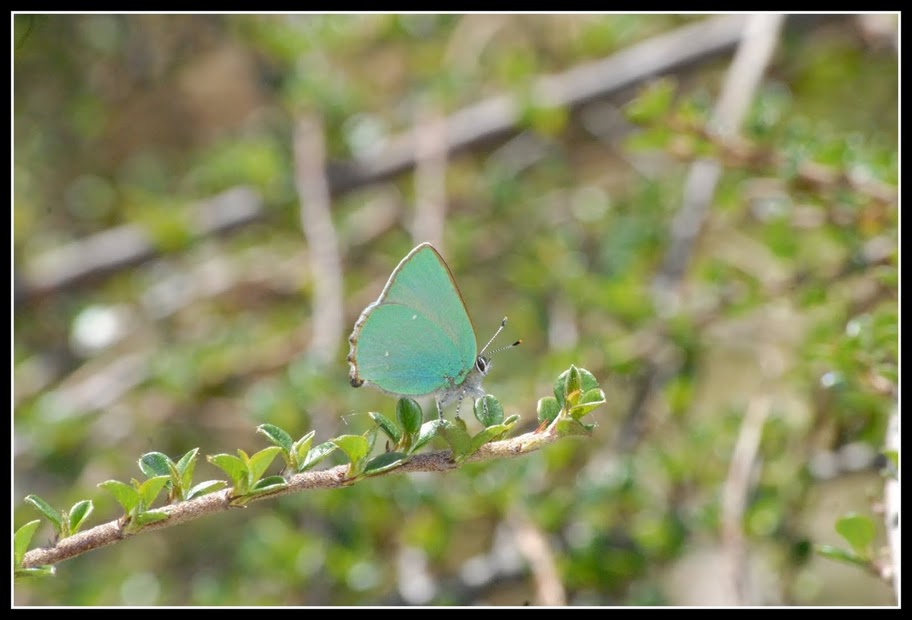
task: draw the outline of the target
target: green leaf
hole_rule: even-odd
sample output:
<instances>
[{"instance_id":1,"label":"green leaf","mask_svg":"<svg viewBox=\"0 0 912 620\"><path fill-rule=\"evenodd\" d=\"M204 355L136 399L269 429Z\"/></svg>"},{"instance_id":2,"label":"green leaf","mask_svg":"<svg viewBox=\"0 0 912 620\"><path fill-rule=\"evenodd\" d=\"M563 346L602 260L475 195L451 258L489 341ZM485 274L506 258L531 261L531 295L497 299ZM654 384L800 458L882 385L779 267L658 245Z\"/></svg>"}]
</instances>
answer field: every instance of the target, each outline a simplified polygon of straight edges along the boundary
<instances>
[{"instance_id":1,"label":"green leaf","mask_svg":"<svg viewBox=\"0 0 912 620\"><path fill-rule=\"evenodd\" d=\"M662 78L653 81L644 88L637 97L628 103L624 108L624 112L630 121L637 124L648 124L657 122L670 111L674 98L676 89L676 81L670 78Z\"/></svg>"},{"instance_id":2,"label":"green leaf","mask_svg":"<svg viewBox=\"0 0 912 620\"><path fill-rule=\"evenodd\" d=\"M302 472L313 467L325 458L338 447L330 441L328 441L314 447L307 453L307 457L300 466L298 471Z\"/></svg>"},{"instance_id":3,"label":"green leaf","mask_svg":"<svg viewBox=\"0 0 912 620\"><path fill-rule=\"evenodd\" d=\"M580 395L585 392L598 388L598 383L594 377L589 371L571 366L569 369L560 375L555 383L554 390L554 394L562 409L568 401L569 397L573 396L575 398L570 403L571 407L576 404Z\"/></svg>"},{"instance_id":4,"label":"green leaf","mask_svg":"<svg viewBox=\"0 0 912 620\"><path fill-rule=\"evenodd\" d=\"M283 477L277 476L270 476L259 481L248 491L242 495L237 495L231 498L229 503L234 506L245 506L256 496L268 493L286 487L287 483Z\"/></svg>"},{"instance_id":5,"label":"green leaf","mask_svg":"<svg viewBox=\"0 0 912 620\"><path fill-rule=\"evenodd\" d=\"M251 493L255 493L259 494L283 488L287 486L287 482L282 476L276 475L272 475L258 481L252 488Z\"/></svg>"},{"instance_id":6,"label":"green leaf","mask_svg":"<svg viewBox=\"0 0 912 620\"><path fill-rule=\"evenodd\" d=\"M293 465L293 469L297 470L299 465L304 462L310 450L315 435L315 431L311 431L294 443L292 447L292 453L294 456Z\"/></svg>"},{"instance_id":7,"label":"green leaf","mask_svg":"<svg viewBox=\"0 0 912 620\"><path fill-rule=\"evenodd\" d=\"M870 546L876 535L876 527L872 520L867 516L850 513L837 520L835 527L836 531L850 544L855 552L860 555L866 557L870 557Z\"/></svg>"},{"instance_id":8,"label":"green leaf","mask_svg":"<svg viewBox=\"0 0 912 620\"><path fill-rule=\"evenodd\" d=\"M893 478L897 478L898 466L898 450L886 450L882 452L890 467L887 467L888 471L888 475L892 476Z\"/></svg>"},{"instance_id":9,"label":"green leaf","mask_svg":"<svg viewBox=\"0 0 912 620\"><path fill-rule=\"evenodd\" d=\"M352 464L358 463L366 457L370 448L368 439L360 435L343 435L330 440L335 446L344 452Z\"/></svg>"},{"instance_id":10,"label":"green leaf","mask_svg":"<svg viewBox=\"0 0 912 620\"><path fill-rule=\"evenodd\" d=\"M238 489L239 484L243 484L246 491L247 469L247 465L243 460L233 455L224 454L211 455L207 457L208 461L212 464L221 469L228 475L235 489Z\"/></svg>"},{"instance_id":11,"label":"green leaf","mask_svg":"<svg viewBox=\"0 0 912 620\"><path fill-rule=\"evenodd\" d=\"M501 424L504 419L504 413L503 408L497 399L491 395L487 395L475 401L474 410L474 414L476 418L484 427L488 427Z\"/></svg>"},{"instance_id":12,"label":"green leaf","mask_svg":"<svg viewBox=\"0 0 912 620\"><path fill-rule=\"evenodd\" d=\"M506 425L493 425L486 428L472 438L469 448L462 456L464 458L470 456L476 452L485 444L493 440L497 437L508 431L510 427Z\"/></svg>"},{"instance_id":13,"label":"green leaf","mask_svg":"<svg viewBox=\"0 0 912 620\"><path fill-rule=\"evenodd\" d=\"M170 457L160 452L151 452L142 455L138 461L139 468L147 478L152 478L158 476L171 476L172 464Z\"/></svg>"},{"instance_id":14,"label":"green leaf","mask_svg":"<svg viewBox=\"0 0 912 620\"><path fill-rule=\"evenodd\" d=\"M68 514L68 527L69 535L77 533L86 519L94 511L94 506L92 500L83 500L76 503L70 510Z\"/></svg>"},{"instance_id":15,"label":"green leaf","mask_svg":"<svg viewBox=\"0 0 912 620\"><path fill-rule=\"evenodd\" d=\"M164 475L151 478L140 485L138 492L144 508L147 508L153 504L158 495L164 487L166 483L170 481L170 475Z\"/></svg>"},{"instance_id":16,"label":"green leaf","mask_svg":"<svg viewBox=\"0 0 912 620\"><path fill-rule=\"evenodd\" d=\"M595 426L584 424L573 418L563 417L556 422L555 431L559 436L564 436L577 435L590 436Z\"/></svg>"},{"instance_id":17,"label":"green leaf","mask_svg":"<svg viewBox=\"0 0 912 620\"><path fill-rule=\"evenodd\" d=\"M32 577L42 577L53 576L57 569L52 565L42 565L44 566L25 568L16 568L13 575L17 578Z\"/></svg>"},{"instance_id":18,"label":"green leaf","mask_svg":"<svg viewBox=\"0 0 912 620\"><path fill-rule=\"evenodd\" d=\"M261 478L272 462L277 454L283 450L278 446L271 446L261 450L250 457L247 464L248 472L248 484L250 488Z\"/></svg>"},{"instance_id":19,"label":"green leaf","mask_svg":"<svg viewBox=\"0 0 912 620\"><path fill-rule=\"evenodd\" d=\"M369 416L390 439L397 444L401 441L401 433L398 426L387 417L377 412L369 412Z\"/></svg>"},{"instance_id":20,"label":"green leaf","mask_svg":"<svg viewBox=\"0 0 912 620\"><path fill-rule=\"evenodd\" d=\"M179 461L174 465L183 476L188 470L192 473L197 459L199 448L194 448L183 455Z\"/></svg>"},{"instance_id":21,"label":"green leaf","mask_svg":"<svg viewBox=\"0 0 912 620\"><path fill-rule=\"evenodd\" d=\"M272 443L276 446L280 447L285 454L290 456L293 448L293 439L286 431L275 425L266 423L257 427L256 432L264 435Z\"/></svg>"},{"instance_id":22,"label":"green leaf","mask_svg":"<svg viewBox=\"0 0 912 620\"><path fill-rule=\"evenodd\" d=\"M63 536L64 528L63 516L61 512L55 509L49 504L37 495L31 494L25 497L25 501L33 505L43 516L49 520L58 536Z\"/></svg>"},{"instance_id":23,"label":"green leaf","mask_svg":"<svg viewBox=\"0 0 912 620\"><path fill-rule=\"evenodd\" d=\"M117 502L123 507L124 511L127 515L131 514L138 504L140 500L140 496L136 489L131 486L116 480L109 480L96 485L112 494Z\"/></svg>"},{"instance_id":24,"label":"green leaf","mask_svg":"<svg viewBox=\"0 0 912 620\"><path fill-rule=\"evenodd\" d=\"M701 126L707 124L710 120L712 109L712 101L708 99L702 94L695 95L687 95L680 98L676 107L676 115L682 123L691 126Z\"/></svg>"},{"instance_id":25,"label":"green leaf","mask_svg":"<svg viewBox=\"0 0 912 620\"><path fill-rule=\"evenodd\" d=\"M514 414L509 417L501 424L490 427L489 428L497 430L495 432L489 441L497 441L505 437L518 421L521 416Z\"/></svg>"},{"instance_id":26,"label":"green leaf","mask_svg":"<svg viewBox=\"0 0 912 620\"><path fill-rule=\"evenodd\" d=\"M403 397L397 401L396 410L397 419L401 427L406 434L410 436L414 436L420 431L423 420L423 413L421 408L415 400ZM400 440L396 439L397 443Z\"/></svg>"},{"instance_id":27,"label":"green leaf","mask_svg":"<svg viewBox=\"0 0 912 620\"><path fill-rule=\"evenodd\" d=\"M579 370L576 366L571 365L565 387L565 393L566 403L571 405L571 406L576 404L582 392L581 380Z\"/></svg>"},{"instance_id":28,"label":"green leaf","mask_svg":"<svg viewBox=\"0 0 912 620\"><path fill-rule=\"evenodd\" d=\"M378 427L371 427L362 435L367 441L367 448L366 455L372 452L376 443L376 439L378 434Z\"/></svg>"},{"instance_id":29,"label":"green leaf","mask_svg":"<svg viewBox=\"0 0 912 620\"><path fill-rule=\"evenodd\" d=\"M14 535L14 563L16 567L20 565L35 532L40 524L40 520L36 519L25 524L16 531Z\"/></svg>"},{"instance_id":30,"label":"green leaf","mask_svg":"<svg viewBox=\"0 0 912 620\"><path fill-rule=\"evenodd\" d=\"M408 456L404 453L391 451L379 455L369 461L365 466L363 472L366 475L376 475L400 466L408 460Z\"/></svg>"},{"instance_id":31,"label":"green leaf","mask_svg":"<svg viewBox=\"0 0 912 620\"><path fill-rule=\"evenodd\" d=\"M448 420L444 420L439 432L440 432L449 444L453 453L454 460L458 460L471 449L472 440L470 436L462 426Z\"/></svg>"},{"instance_id":32,"label":"green leaf","mask_svg":"<svg viewBox=\"0 0 912 620\"><path fill-rule=\"evenodd\" d=\"M532 100L533 105L527 107L521 111L522 116L521 121L523 121L534 131L543 136L557 136L563 131L567 124L569 117L569 110L563 106L549 106L535 105L535 99Z\"/></svg>"},{"instance_id":33,"label":"green leaf","mask_svg":"<svg viewBox=\"0 0 912 620\"><path fill-rule=\"evenodd\" d=\"M649 127L640 131L635 131L629 134L622 141L622 147L626 150L634 152L639 152L662 151L669 147L672 141L677 136L669 127L659 125Z\"/></svg>"},{"instance_id":34,"label":"green leaf","mask_svg":"<svg viewBox=\"0 0 912 620\"><path fill-rule=\"evenodd\" d=\"M413 441L410 451L410 453L414 453L436 436L440 422L437 420L433 420L424 423L420 428L417 439Z\"/></svg>"},{"instance_id":35,"label":"green leaf","mask_svg":"<svg viewBox=\"0 0 912 620\"><path fill-rule=\"evenodd\" d=\"M539 422L550 424L559 414L562 408L555 397L544 397L538 400L537 413Z\"/></svg>"},{"instance_id":36,"label":"green leaf","mask_svg":"<svg viewBox=\"0 0 912 620\"><path fill-rule=\"evenodd\" d=\"M178 462L175 467L179 475L181 492L186 494L192 483L193 476L198 455L199 448L194 448L186 453ZM183 499L189 499L188 496Z\"/></svg>"},{"instance_id":37,"label":"green leaf","mask_svg":"<svg viewBox=\"0 0 912 620\"><path fill-rule=\"evenodd\" d=\"M815 551L820 555L830 559L847 563L864 568L869 568L869 562L863 557L852 551L827 545L815 545Z\"/></svg>"},{"instance_id":38,"label":"green leaf","mask_svg":"<svg viewBox=\"0 0 912 620\"><path fill-rule=\"evenodd\" d=\"M190 489L187 493L187 500L214 492L226 487L227 483L222 480L211 480L199 483Z\"/></svg>"},{"instance_id":39,"label":"green leaf","mask_svg":"<svg viewBox=\"0 0 912 620\"><path fill-rule=\"evenodd\" d=\"M143 526L169 518L169 513L159 510L149 510L143 512L136 516L133 522L133 526Z\"/></svg>"},{"instance_id":40,"label":"green leaf","mask_svg":"<svg viewBox=\"0 0 912 620\"><path fill-rule=\"evenodd\" d=\"M578 420L593 410L605 403L606 399L603 391L599 388L595 388L587 391L582 394L577 405L571 407L569 413L571 417Z\"/></svg>"}]
</instances>

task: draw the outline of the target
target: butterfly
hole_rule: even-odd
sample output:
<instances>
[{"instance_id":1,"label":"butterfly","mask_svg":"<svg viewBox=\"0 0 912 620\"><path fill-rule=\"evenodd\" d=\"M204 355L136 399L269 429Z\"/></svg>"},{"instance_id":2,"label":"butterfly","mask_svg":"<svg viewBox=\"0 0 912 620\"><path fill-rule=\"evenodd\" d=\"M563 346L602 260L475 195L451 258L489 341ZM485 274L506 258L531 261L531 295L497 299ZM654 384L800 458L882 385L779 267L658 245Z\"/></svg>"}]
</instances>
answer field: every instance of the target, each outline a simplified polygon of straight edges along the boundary
<instances>
[{"instance_id":1,"label":"butterfly","mask_svg":"<svg viewBox=\"0 0 912 620\"><path fill-rule=\"evenodd\" d=\"M474 328L457 285L449 268L437 250L430 243L424 242L412 249L395 268L377 300L366 307L356 322L349 338L350 351L347 359L350 365L350 380L353 387L369 384L391 395L415 397L434 394L439 418L443 419L443 409L453 402L457 402L457 419L462 399L467 396L477 399L485 397L482 381L492 367L491 356L498 351L518 345L519 341L485 355L487 349L506 324L506 318L482 350L478 351Z\"/></svg>"}]
</instances>

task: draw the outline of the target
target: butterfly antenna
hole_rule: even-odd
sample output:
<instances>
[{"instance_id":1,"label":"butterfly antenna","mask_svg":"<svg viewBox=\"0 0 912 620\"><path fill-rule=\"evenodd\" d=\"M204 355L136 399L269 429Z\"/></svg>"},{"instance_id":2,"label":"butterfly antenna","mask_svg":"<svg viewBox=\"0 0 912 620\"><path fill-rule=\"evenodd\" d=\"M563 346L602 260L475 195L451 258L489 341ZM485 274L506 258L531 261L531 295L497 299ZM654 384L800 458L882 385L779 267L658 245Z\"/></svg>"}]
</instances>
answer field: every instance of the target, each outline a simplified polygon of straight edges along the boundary
<instances>
[{"instance_id":1,"label":"butterfly antenna","mask_svg":"<svg viewBox=\"0 0 912 620\"><path fill-rule=\"evenodd\" d=\"M483 354L504 328L507 321L507 317L504 317L500 326L495 333L480 352L479 355ZM516 342L499 348L494 350L489 353L489 357L503 350L517 346L521 344L523 340L517 340Z\"/></svg>"}]
</instances>

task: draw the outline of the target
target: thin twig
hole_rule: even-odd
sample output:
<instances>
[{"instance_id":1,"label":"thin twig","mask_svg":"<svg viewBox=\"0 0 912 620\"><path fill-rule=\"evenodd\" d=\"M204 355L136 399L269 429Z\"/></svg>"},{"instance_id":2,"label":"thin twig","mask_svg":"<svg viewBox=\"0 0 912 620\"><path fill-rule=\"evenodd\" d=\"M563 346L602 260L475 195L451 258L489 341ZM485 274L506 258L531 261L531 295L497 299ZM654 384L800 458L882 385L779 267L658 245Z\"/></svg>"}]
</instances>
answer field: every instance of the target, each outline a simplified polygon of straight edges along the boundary
<instances>
[{"instance_id":1,"label":"thin twig","mask_svg":"<svg viewBox=\"0 0 912 620\"><path fill-rule=\"evenodd\" d=\"M313 118L299 120L294 134L295 180L300 202L300 223L309 247L313 286L312 297L312 336L310 351L320 363L328 363L333 360L342 337L343 303L341 262L330 209L330 196L325 174L325 149L322 123Z\"/></svg>"},{"instance_id":2,"label":"thin twig","mask_svg":"<svg viewBox=\"0 0 912 620\"><path fill-rule=\"evenodd\" d=\"M54 547L33 549L25 554L22 564L24 568L53 564L72 558L92 550L113 544L125 538L121 522L117 519L61 540ZM170 516L164 520L147 525L139 533L172 527L198 518L235 508L230 504L231 494L230 489L209 494L199 498L160 508ZM468 458L465 462L477 462L516 457L536 451L556 441L560 435L547 432L531 432L516 437L483 445L477 452ZM348 486L356 482L348 477L349 465L341 465L325 470L305 472L288 477L287 486L275 492L251 497L250 503L312 489L327 489ZM419 453L397 468L376 474L380 476L413 472L446 472L460 467L453 461L451 450Z\"/></svg>"},{"instance_id":3,"label":"thin twig","mask_svg":"<svg viewBox=\"0 0 912 620\"><path fill-rule=\"evenodd\" d=\"M897 470L896 476L888 476L885 486L884 515L888 546L890 551L890 561L889 565L892 576L892 583L897 604L901 605L900 593L901 551L900 505L900 491L899 474ZM900 445L899 418L898 412L894 409L888 423L885 441L885 448L889 451L894 451L899 455Z\"/></svg>"},{"instance_id":4,"label":"thin twig","mask_svg":"<svg viewBox=\"0 0 912 620\"><path fill-rule=\"evenodd\" d=\"M678 287L685 274L695 244L704 224L706 216L721 170L720 163L708 159L694 162L685 182L681 205L673 220L669 245L662 264L652 284L653 302L659 316L664 317L676 313L680 303ZM750 103L771 58L785 16L775 14L752 15L743 27L743 37L727 73L712 119L715 131L725 137L737 134ZM629 443L636 434L633 429L645 426L640 418L647 409L652 397L665 381L657 378L673 376L674 370L655 363L642 379L644 397L636 400L626 417L621 435Z\"/></svg>"},{"instance_id":5,"label":"thin twig","mask_svg":"<svg viewBox=\"0 0 912 620\"><path fill-rule=\"evenodd\" d=\"M751 401L746 410L730 462L728 474L721 493L721 526L722 540L729 565L726 570L720 571L720 578L728 581L727 588L722 588L728 598L723 604L736 605L752 604L747 590L749 586L745 577L746 567L745 546L743 530L743 517L751 485L751 477L760 443L764 426L770 410L769 397L763 396Z\"/></svg>"},{"instance_id":6,"label":"thin twig","mask_svg":"<svg viewBox=\"0 0 912 620\"><path fill-rule=\"evenodd\" d=\"M829 166L810 160L805 160L798 163L787 179L782 179L781 183L821 193L847 189L882 204L893 204L899 199L896 187L885 182L843 169ZM684 133L694 133L711 143L719 152L718 160L728 168L765 172L781 170L793 166L783 151L762 147L740 136L734 135L722 135L707 127L681 122L671 119L668 125L671 129ZM677 149L673 154L677 157L685 159L690 157L690 153Z\"/></svg>"},{"instance_id":7,"label":"thin twig","mask_svg":"<svg viewBox=\"0 0 912 620\"><path fill-rule=\"evenodd\" d=\"M443 118L433 110L425 110L416 129L416 162L414 178L415 188L414 218L412 228L412 236L415 243L429 241L440 251L445 253L442 245L446 203L446 169L447 165L446 148L446 126Z\"/></svg>"},{"instance_id":8,"label":"thin twig","mask_svg":"<svg viewBox=\"0 0 912 620\"><path fill-rule=\"evenodd\" d=\"M554 555L547 539L544 534L531 520L521 508L516 507L509 513L507 521L512 528L517 547L528 562L536 584L537 604L547 606L563 606L567 604L566 592L560 579Z\"/></svg>"},{"instance_id":9,"label":"thin twig","mask_svg":"<svg viewBox=\"0 0 912 620\"><path fill-rule=\"evenodd\" d=\"M775 14L752 15L745 27L744 37L730 66L711 120L714 134L724 139L738 134L744 117L772 57L784 16ZM697 238L700 232L721 172L721 165L718 161L706 159L694 162L685 182L681 207L673 219L670 243L665 259L653 286L657 304L664 305L668 294L672 292L685 273Z\"/></svg>"},{"instance_id":10,"label":"thin twig","mask_svg":"<svg viewBox=\"0 0 912 620\"><path fill-rule=\"evenodd\" d=\"M731 15L706 19L645 40L604 59L582 64L565 72L539 78L534 85L537 100L546 105L562 105L575 108L595 99L611 96L654 76L682 70L730 51L738 41L746 16ZM16 277L16 303L31 302L39 295L67 290L153 258L159 254L137 226L130 225L119 229L111 229L68 244L30 261L23 272ZM445 120L446 143L443 150L450 154L481 146L515 131L519 120L519 105L509 95L498 95L459 110ZM386 148L377 153L353 161L327 165L326 172L329 195L334 196L389 179L416 166L416 130L408 130L391 139ZM256 207L228 227L262 220L266 214L256 197ZM794 19L795 24L807 24L808 20Z\"/></svg>"},{"instance_id":11,"label":"thin twig","mask_svg":"<svg viewBox=\"0 0 912 620\"><path fill-rule=\"evenodd\" d=\"M533 98L542 105L575 108L593 100L615 94L655 76L682 69L728 51L739 41L747 15L727 15L693 23L635 44L607 58L579 65L565 72L539 78L532 85ZM456 153L503 137L514 131L520 118L520 105L513 96L498 95L469 106L454 113L446 120L447 152ZM383 151L340 166L331 176L337 188L349 188L359 184L359 179L385 180L413 167L415 163L415 130L409 130L391 140Z\"/></svg>"},{"instance_id":12,"label":"thin twig","mask_svg":"<svg viewBox=\"0 0 912 620\"><path fill-rule=\"evenodd\" d=\"M150 235L140 225L128 224L100 232L81 240L66 244L40 255L26 264L24 270L16 278L14 300L17 305L36 301L45 295L65 291L147 261L159 255L159 251ZM263 214L262 196L251 187L238 186L205 200L190 209L189 234L196 239L226 233L261 218Z\"/></svg>"}]
</instances>

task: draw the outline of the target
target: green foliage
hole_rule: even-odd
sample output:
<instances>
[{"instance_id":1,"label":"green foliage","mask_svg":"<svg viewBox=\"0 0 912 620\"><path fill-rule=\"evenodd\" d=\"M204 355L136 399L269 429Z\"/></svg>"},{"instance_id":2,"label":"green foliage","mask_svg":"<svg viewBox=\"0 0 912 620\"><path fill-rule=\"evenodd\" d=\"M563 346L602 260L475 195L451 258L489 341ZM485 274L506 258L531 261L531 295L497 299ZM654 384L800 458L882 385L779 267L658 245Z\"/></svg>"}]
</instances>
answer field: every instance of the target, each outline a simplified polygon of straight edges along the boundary
<instances>
[{"instance_id":1,"label":"green foliage","mask_svg":"<svg viewBox=\"0 0 912 620\"><path fill-rule=\"evenodd\" d=\"M283 477L275 475L264 478L262 477L274 459L283 449L279 446L272 446L259 451L250 456L242 449L237 450L238 456L223 454L210 455L206 459L227 474L232 484L230 504L242 506L249 502L253 497L277 491L287 486Z\"/></svg>"},{"instance_id":2,"label":"green foliage","mask_svg":"<svg viewBox=\"0 0 912 620\"><path fill-rule=\"evenodd\" d=\"M408 455L404 453L392 451L390 452L385 452L369 460L364 466L362 473L367 476L380 474L391 470L403 464L407 461Z\"/></svg>"},{"instance_id":3,"label":"green foliage","mask_svg":"<svg viewBox=\"0 0 912 620\"><path fill-rule=\"evenodd\" d=\"M538 409L539 421L552 428L561 435L590 435L595 426L581 422L582 418L596 408L605 403L605 394L598 386L598 382L589 371L571 366L568 370L561 374L554 385L555 398L547 397L539 400Z\"/></svg>"},{"instance_id":4,"label":"green foliage","mask_svg":"<svg viewBox=\"0 0 912 620\"><path fill-rule=\"evenodd\" d=\"M279 447L287 468L291 471L299 473L313 467L330 454L337 447L329 441L310 449L317 431L310 431L295 442L286 431L273 424L261 424L256 431L267 437L275 446Z\"/></svg>"},{"instance_id":5,"label":"green foliage","mask_svg":"<svg viewBox=\"0 0 912 620\"><path fill-rule=\"evenodd\" d=\"M504 420L504 413L503 408L497 399L490 395L487 395L482 398L477 400L474 405L473 411L476 418L485 428L501 424Z\"/></svg>"},{"instance_id":6,"label":"green foliage","mask_svg":"<svg viewBox=\"0 0 912 620\"><path fill-rule=\"evenodd\" d=\"M81 487L130 466L127 455L150 453L143 476L164 478L169 504L221 488L191 481L224 477L187 446L239 459L239 486L251 487L247 464L234 451L253 425L281 455L253 485L322 467L353 462L327 437L361 436L371 449L359 462L361 481L341 489L283 496L254 511L233 511L153 537L140 536L65 563L64 579L16 581L14 603L25 606L524 604L535 587L527 571L503 563L517 511L549 542L570 605L680 605L684 594L671 577L685 567L689 582L711 579L717 567L697 561L721 536L720 498L749 403L760 394L771 400L743 508L743 534L753 571L777 599L803 605L880 605L896 603L872 566L883 568L881 527L867 549L837 543L830 555L864 568L839 588L807 554L821 545L842 510L869 514L884 481L870 466L842 476L843 452L879 453L898 399L898 66L896 16L790 16L737 140L718 139L707 126L732 55L715 54L657 81L647 76L631 104L623 92L568 110L535 97L537 80L607 56L682 25L712 18L701 15L19 15L13 19L13 178L15 485L54 507L70 507L89 495ZM345 318L352 321L414 241L399 223L422 220L424 204L446 204L441 243L481 342L505 313L524 346L500 356L484 384L507 405L503 420L487 398L464 421L437 422L371 389L347 389L344 332L333 364L309 356L315 306L324 300L301 228L300 177L290 139L299 116L314 114L323 122ZM417 118L485 103L495 118L503 95L512 97L519 128L447 154L443 185L405 167ZM21 283L56 273L45 261L51 251L122 225L137 225L162 255L108 271L104 251L96 271L67 289L20 300ZM703 155L718 159L722 173L679 278L667 291L658 284L677 230L689 165ZM217 237L197 239L194 203L243 183L264 198L260 219ZM591 432L585 441L562 439L528 457L475 463L465 456L497 439L530 432L537 437ZM463 466L445 475L376 476L427 451L451 447ZM115 308L122 318L82 339L76 325L87 307ZM100 513L37 508L43 519L85 532ZM538 400L572 362L600 378L597 388L567 375L556 393ZM452 119L447 139L486 130ZM364 185L358 174L388 166L399 171ZM60 260L67 273L96 257L75 253ZM832 472L818 472L819 454L837 455ZM504 435L492 428L512 420L511 411L523 415ZM886 35L868 27L870 17L887 20ZM137 487L126 483L125 501L140 504ZM585 411L603 400L596 429Z\"/></svg>"},{"instance_id":7,"label":"green foliage","mask_svg":"<svg viewBox=\"0 0 912 620\"><path fill-rule=\"evenodd\" d=\"M351 479L357 478L364 470L371 447L372 442L370 438L370 432L365 435L343 435L330 440L338 449L344 453L349 460L350 464L347 477Z\"/></svg>"},{"instance_id":8,"label":"green foliage","mask_svg":"<svg viewBox=\"0 0 912 620\"><path fill-rule=\"evenodd\" d=\"M13 551L14 575L17 579L21 577L50 576L55 574L55 566L42 566L26 568L21 566L23 558L28 548L32 538L40 523L40 520L34 520L25 524L15 532L13 540L14 546Z\"/></svg>"},{"instance_id":9,"label":"green foliage","mask_svg":"<svg viewBox=\"0 0 912 620\"><path fill-rule=\"evenodd\" d=\"M818 554L832 560L854 565L873 572L877 575L879 571L875 564L875 556L873 545L876 534L876 527L871 518L855 513L848 513L836 520L835 529L851 546L851 550L827 545L818 545L814 548Z\"/></svg>"},{"instance_id":10,"label":"green foliage","mask_svg":"<svg viewBox=\"0 0 912 620\"><path fill-rule=\"evenodd\" d=\"M668 78L653 81L625 106L625 113L630 121L639 124L646 124L655 122L665 117L671 108L677 87L675 80Z\"/></svg>"},{"instance_id":11,"label":"green foliage","mask_svg":"<svg viewBox=\"0 0 912 620\"><path fill-rule=\"evenodd\" d=\"M167 456L159 452L152 452L144 454L139 460L140 470L149 478L164 476L169 477L166 486L168 493L168 502L173 504L181 501L185 501L225 488L226 482L219 480L209 480L193 485L192 481L199 448L195 448L182 456L176 464Z\"/></svg>"},{"instance_id":12,"label":"green foliage","mask_svg":"<svg viewBox=\"0 0 912 620\"><path fill-rule=\"evenodd\" d=\"M401 398L397 401L396 410L396 416L404 434L413 437L419 432L423 421L423 412L420 407L414 400L407 398Z\"/></svg>"},{"instance_id":13,"label":"green foliage","mask_svg":"<svg viewBox=\"0 0 912 620\"><path fill-rule=\"evenodd\" d=\"M73 505L69 511L57 511L37 495L31 494L24 499L31 504L52 524L57 539L66 538L79 531L85 521L95 508L92 500L82 500Z\"/></svg>"},{"instance_id":14,"label":"green foliage","mask_svg":"<svg viewBox=\"0 0 912 620\"><path fill-rule=\"evenodd\" d=\"M143 526L169 518L168 514L162 510L151 509L152 505L161 491L169 481L169 476L154 476L143 482L133 479L129 485L116 480L109 480L98 484L99 487L108 491L121 506L125 514L121 523L125 534L133 534L141 530Z\"/></svg>"},{"instance_id":15,"label":"green foliage","mask_svg":"<svg viewBox=\"0 0 912 620\"><path fill-rule=\"evenodd\" d=\"M836 531L851 545L853 550L858 554L867 557L871 557L871 545L875 537L875 526L870 518L862 515L851 513L844 516L837 520L836 525Z\"/></svg>"}]
</instances>

